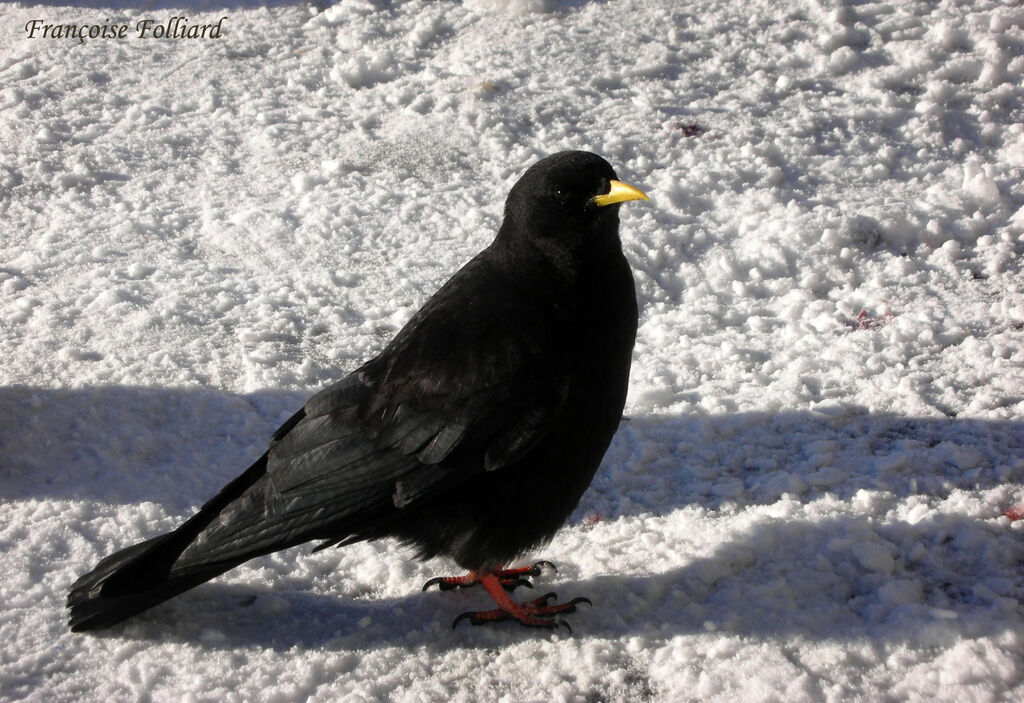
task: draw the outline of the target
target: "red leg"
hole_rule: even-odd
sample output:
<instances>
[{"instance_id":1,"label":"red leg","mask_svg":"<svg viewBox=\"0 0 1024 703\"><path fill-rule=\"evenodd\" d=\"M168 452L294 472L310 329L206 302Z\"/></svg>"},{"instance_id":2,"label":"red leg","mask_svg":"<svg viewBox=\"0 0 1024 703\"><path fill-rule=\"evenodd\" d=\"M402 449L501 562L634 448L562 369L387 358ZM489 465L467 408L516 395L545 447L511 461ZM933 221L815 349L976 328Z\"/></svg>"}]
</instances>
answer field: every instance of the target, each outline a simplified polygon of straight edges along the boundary
<instances>
[{"instance_id":1,"label":"red leg","mask_svg":"<svg viewBox=\"0 0 1024 703\"><path fill-rule=\"evenodd\" d=\"M520 586L533 587L532 583L525 577L530 576L535 577L541 575L545 567L550 568L553 572L557 572L555 565L548 561L538 561L531 565L509 569L497 570L493 572L504 589L510 591ZM425 583L422 590L424 591L437 584L442 591L452 590L458 588L467 588L481 583L481 575L475 571L461 576L448 576L432 578Z\"/></svg>"},{"instance_id":2,"label":"red leg","mask_svg":"<svg viewBox=\"0 0 1024 703\"><path fill-rule=\"evenodd\" d=\"M470 587L481 583L499 607L493 610L461 613L452 623L453 628L465 618L475 625L512 619L527 627L555 628L561 626L571 631L570 626L559 615L575 612L577 604L584 603L592 605L589 599L580 596L564 604L548 605L548 601L556 597L556 593L549 593L541 597L522 603L514 602L507 593L522 585L532 588L532 583L524 576L540 576L545 567L557 572L555 565L547 561L539 561L529 566L469 573L463 576L449 577L436 577L429 580L423 586L424 591L436 583L442 591Z\"/></svg>"},{"instance_id":3,"label":"red leg","mask_svg":"<svg viewBox=\"0 0 1024 703\"><path fill-rule=\"evenodd\" d=\"M530 627L553 628L563 626L571 632L570 626L558 615L575 612L577 604L582 603L592 604L589 599L581 597L576 598L566 603L548 606L547 602L557 596L553 593L549 593L539 598L523 603L517 603L511 599L504 589L496 572L481 574L478 580L493 598L498 607L491 611L466 612L459 615L452 624L453 629L461 620L468 619L473 626L510 619L517 620L520 624Z\"/></svg>"}]
</instances>

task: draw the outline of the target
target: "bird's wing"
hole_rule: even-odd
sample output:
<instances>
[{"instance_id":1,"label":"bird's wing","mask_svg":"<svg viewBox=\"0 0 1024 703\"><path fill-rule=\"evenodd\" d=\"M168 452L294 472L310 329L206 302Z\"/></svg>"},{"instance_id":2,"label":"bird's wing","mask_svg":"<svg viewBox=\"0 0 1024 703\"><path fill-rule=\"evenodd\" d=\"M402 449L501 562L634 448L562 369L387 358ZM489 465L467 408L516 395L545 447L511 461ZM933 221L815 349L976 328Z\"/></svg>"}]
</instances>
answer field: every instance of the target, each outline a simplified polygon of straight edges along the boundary
<instances>
[{"instance_id":1,"label":"bird's wing","mask_svg":"<svg viewBox=\"0 0 1024 703\"><path fill-rule=\"evenodd\" d=\"M400 332L382 354L355 373L358 385L347 379L315 395L305 406L307 421L317 423L316 430L299 425L280 441L282 445L311 447L344 431L352 416L338 413L339 408L357 405L358 423L377 449L416 459L416 463L396 479L393 498L399 508L428 493L435 484L463 478L479 470L494 471L510 465L545 435L555 423L568 398L570 373L565 324L534 294L512 284L503 271L482 255L467 265L441 289Z\"/></svg>"},{"instance_id":2,"label":"bird's wing","mask_svg":"<svg viewBox=\"0 0 1024 703\"><path fill-rule=\"evenodd\" d=\"M277 432L266 455L253 468L263 468L238 495L217 509L174 564L178 571L215 562L239 561L316 539L343 539L357 533L380 516L389 507L396 480L416 466L416 459L389 450L377 448L355 418L358 405L338 405L333 412L312 417L303 408ZM340 382L357 398L367 390L355 374Z\"/></svg>"},{"instance_id":3,"label":"bird's wing","mask_svg":"<svg viewBox=\"0 0 1024 703\"><path fill-rule=\"evenodd\" d=\"M512 464L552 429L566 403L570 379L561 331L550 316L502 285L501 280L479 256L448 282L399 333L382 354L342 380L321 391L276 432L267 455L265 474L217 516L182 556L183 560L231 559L241 554L270 551L313 539L341 540L374 528L396 510L433 497L476 472L500 470Z\"/></svg>"}]
</instances>

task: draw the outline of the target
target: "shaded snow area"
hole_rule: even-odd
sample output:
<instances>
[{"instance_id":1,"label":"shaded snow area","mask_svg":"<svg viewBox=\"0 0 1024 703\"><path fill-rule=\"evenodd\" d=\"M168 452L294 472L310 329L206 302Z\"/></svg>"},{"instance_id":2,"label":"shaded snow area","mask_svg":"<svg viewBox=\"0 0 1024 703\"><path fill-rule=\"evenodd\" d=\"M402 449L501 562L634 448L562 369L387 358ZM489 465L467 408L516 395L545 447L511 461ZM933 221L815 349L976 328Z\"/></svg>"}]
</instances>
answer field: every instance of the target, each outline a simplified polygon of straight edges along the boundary
<instances>
[{"instance_id":1,"label":"shaded snow area","mask_svg":"<svg viewBox=\"0 0 1024 703\"><path fill-rule=\"evenodd\" d=\"M269 7L86 0L78 5L20 3L0 8L0 538L0 698L42 701L954 701L1020 701L1024 685L1024 7L1013 1L658 0L275 3ZM636 273L641 319L625 419L591 488L563 531L538 556L559 565L535 587L594 600L570 618L574 633L527 630L511 623L450 629L455 615L490 603L483 590L420 593L424 581L454 568L443 560L422 564L388 541L311 554L305 546L259 559L100 635L71 635L62 606L69 584L106 554L175 526L261 453L274 429L314 391L373 356L437 287L494 236L508 187L539 157L568 147L598 151L653 200L622 207L622 244ZM224 19L220 39L139 39L134 23L178 16L198 25ZM25 24L131 24L124 39L27 38Z\"/></svg>"}]
</instances>

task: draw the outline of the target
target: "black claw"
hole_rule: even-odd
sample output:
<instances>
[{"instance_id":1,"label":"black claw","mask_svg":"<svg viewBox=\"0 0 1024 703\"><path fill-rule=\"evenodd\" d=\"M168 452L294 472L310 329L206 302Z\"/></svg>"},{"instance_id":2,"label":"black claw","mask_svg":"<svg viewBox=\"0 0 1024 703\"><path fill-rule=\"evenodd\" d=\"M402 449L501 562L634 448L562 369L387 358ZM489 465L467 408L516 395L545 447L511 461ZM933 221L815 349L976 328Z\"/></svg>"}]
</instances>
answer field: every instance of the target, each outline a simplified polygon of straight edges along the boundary
<instances>
[{"instance_id":1,"label":"black claw","mask_svg":"<svg viewBox=\"0 0 1024 703\"><path fill-rule=\"evenodd\" d=\"M446 582L445 577L435 577L428 580L422 587L422 591L427 591L433 584L439 584L439 590L443 591L447 590L451 590L455 587Z\"/></svg>"},{"instance_id":2,"label":"black claw","mask_svg":"<svg viewBox=\"0 0 1024 703\"><path fill-rule=\"evenodd\" d=\"M466 611L457 616L453 621L451 626L453 630L462 620L466 619L470 619L471 624L477 624L473 622L473 618L475 617L476 613L471 611Z\"/></svg>"},{"instance_id":3,"label":"black claw","mask_svg":"<svg viewBox=\"0 0 1024 703\"><path fill-rule=\"evenodd\" d=\"M540 575L544 567L549 567L554 574L558 572L557 568L554 563L544 560L535 562L532 566L532 569L535 569L533 575Z\"/></svg>"},{"instance_id":4,"label":"black claw","mask_svg":"<svg viewBox=\"0 0 1024 703\"><path fill-rule=\"evenodd\" d=\"M539 605L543 606L547 604L550 600L558 598L556 592L550 592L536 599L535 598L533 602Z\"/></svg>"},{"instance_id":5,"label":"black claw","mask_svg":"<svg viewBox=\"0 0 1024 703\"><path fill-rule=\"evenodd\" d=\"M463 612L454 619L451 626L454 630L460 622L468 619L472 625L480 625L510 619L516 619L521 625L534 628L557 629L563 626L571 635L573 631L569 623L559 615L576 612L576 605L583 604L593 606L592 601L586 597L577 597L561 605L550 606L554 611L554 616L549 618L536 614L533 622L527 622L507 613L495 611L489 611L485 613L470 611ZM557 593L549 592L524 604L529 614L529 608L537 608L548 607L549 600L557 600ZM519 579L509 584L501 584L510 590L525 579ZM432 579L427 585L431 585L440 579ZM528 582L522 585L533 586Z\"/></svg>"},{"instance_id":6,"label":"black claw","mask_svg":"<svg viewBox=\"0 0 1024 703\"><path fill-rule=\"evenodd\" d=\"M518 578L513 581L507 580L500 583L506 591L513 591L518 587L523 586L531 589L535 586L530 581L524 578Z\"/></svg>"}]
</instances>

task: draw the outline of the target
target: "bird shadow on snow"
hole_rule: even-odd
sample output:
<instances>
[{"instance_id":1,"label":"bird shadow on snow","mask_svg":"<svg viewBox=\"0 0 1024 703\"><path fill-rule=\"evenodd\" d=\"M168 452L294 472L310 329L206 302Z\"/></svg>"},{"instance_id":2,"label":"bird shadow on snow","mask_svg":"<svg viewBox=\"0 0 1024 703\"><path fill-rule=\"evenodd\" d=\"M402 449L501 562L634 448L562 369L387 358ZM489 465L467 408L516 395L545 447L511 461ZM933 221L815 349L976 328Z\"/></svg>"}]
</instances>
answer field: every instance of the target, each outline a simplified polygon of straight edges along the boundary
<instances>
[{"instance_id":1,"label":"bird shadow on snow","mask_svg":"<svg viewBox=\"0 0 1024 703\"><path fill-rule=\"evenodd\" d=\"M618 640L635 634L654 639L710 633L752 639L800 638L815 641L866 641L922 647L950 646L955 641L1020 630L1022 620L1017 602L1024 597L1024 578L1019 574L1024 548L1017 535L968 518L958 517L933 522L893 523L873 529L864 519L836 518L817 521L776 521L740 535L680 568L648 575L608 575L572 580L556 576L535 582L535 590L519 589L519 599L555 590L565 600L584 595L595 603L567 616L577 638ZM185 594L99 636L146 641L196 643L212 649L265 648L283 652L292 648L344 651L399 647L415 652L444 652L459 648L488 649L550 636L509 622L477 628L464 623L453 630L449 625L460 612L494 607L480 587L456 592L413 592L404 597L344 596L283 589L275 591L215 582ZM891 562L869 550L875 560L859 561L857 545L872 544L890 555Z\"/></svg>"},{"instance_id":2,"label":"bird shadow on snow","mask_svg":"<svg viewBox=\"0 0 1024 703\"><path fill-rule=\"evenodd\" d=\"M882 501L918 496L945 498L957 490L977 491L1024 481L1024 422L942 417L912 417L856 411L827 414L806 411L756 412L680 417L650 416L624 419L587 494L572 519L588 522L634 514L661 515L690 504L712 509L772 504L788 493L807 503L826 495L849 501L863 491L877 494Z\"/></svg>"},{"instance_id":3,"label":"bird shadow on snow","mask_svg":"<svg viewBox=\"0 0 1024 703\"><path fill-rule=\"evenodd\" d=\"M304 404L309 392L264 391L248 394L234 394L198 388L168 388L107 386L72 389L46 389L18 386L0 388L0 446L5 460L0 465L0 497L90 500L108 504L160 503L168 511L184 513L199 506L264 452L272 432Z\"/></svg>"},{"instance_id":4,"label":"bird shadow on snow","mask_svg":"<svg viewBox=\"0 0 1024 703\"><path fill-rule=\"evenodd\" d=\"M951 632L977 634L1021 625L1018 602L1024 595L1021 571L1024 549L1018 534L995 521L946 513L912 522L877 522L858 516L858 505L870 504L874 515L910 496L931 506L955 493L1018 486L1024 477L1024 422L943 418L914 418L864 413L833 416L807 412L761 413L688 417L633 417L623 422L592 485L568 523L577 530L593 530L596 545L619 520L665 518L653 531L685 536L666 548L695 554L685 565L660 574L599 576L573 580L574 564L562 562L562 573L536 583L538 594L555 589L564 599L585 594L596 603L569 618L581 637L616 637L629 633L698 633L713 629L756 637L782 633L824 639L940 640ZM211 390L111 386L74 389L18 387L0 388L0 498L7 500L65 500L88 504L98 513L116 505L159 504L170 517L188 515L261 454L271 433L303 403L309 392L266 391L240 395ZM449 637L449 623L459 612L489 607L481 589L396 597L311 593L309 579L292 579L282 588L264 590L215 581L183 595L112 631L111 635L156 639L179 636L213 647L255 644L272 648L398 646L414 648L489 647L538 635L508 624L485 628L463 625ZM747 506L813 502L829 498L847 508L814 520L763 516L705 554L694 534L713 520L717 529Z\"/></svg>"},{"instance_id":5,"label":"bird shadow on snow","mask_svg":"<svg viewBox=\"0 0 1024 703\"><path fill-rule=\"evenodd\" d=\"M784 494L797 495L804 503L828 494L848 500L864 489L897 499L916 494L944 498L956 489L982 490L1024 480L1024 422L945 418L921 418L863 413L835 416L806 412L751 412L677 417L645 416L625 418L590 487L568 523L592 523L633 515L665 515L687 505L713 509L773 504ZM271 434L302 405L312 392L267 390L239 395L210 389L111 386L59 389L16 386L0 388L0 446L5 460L0 465L0 497L83 500L115 504L158 503L169 511L185 513L201 504L264 452Z\"/></svg>"}]
</instances>

